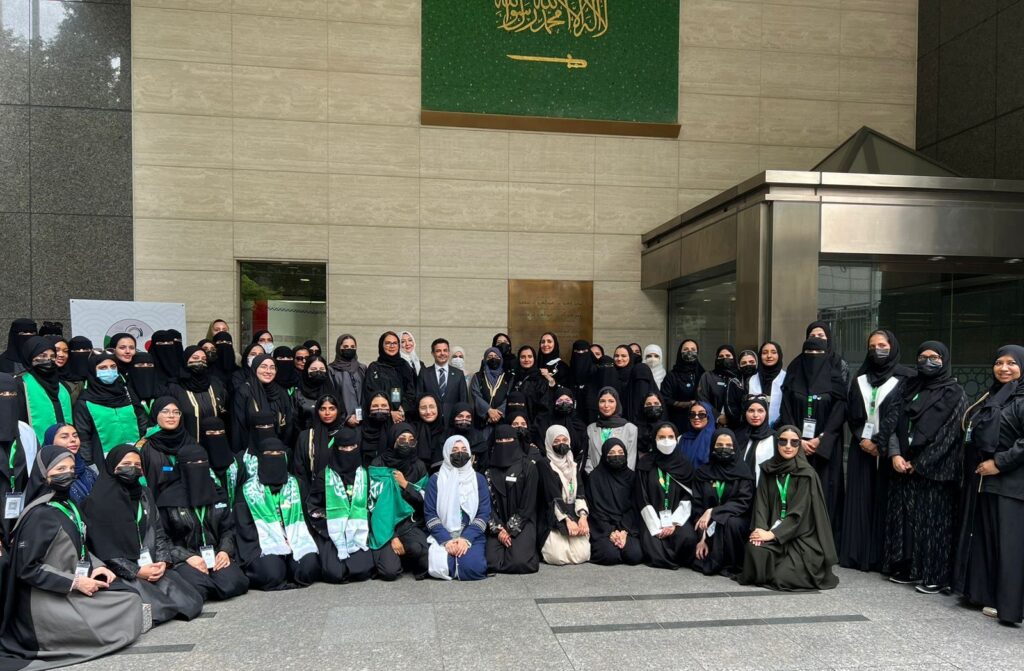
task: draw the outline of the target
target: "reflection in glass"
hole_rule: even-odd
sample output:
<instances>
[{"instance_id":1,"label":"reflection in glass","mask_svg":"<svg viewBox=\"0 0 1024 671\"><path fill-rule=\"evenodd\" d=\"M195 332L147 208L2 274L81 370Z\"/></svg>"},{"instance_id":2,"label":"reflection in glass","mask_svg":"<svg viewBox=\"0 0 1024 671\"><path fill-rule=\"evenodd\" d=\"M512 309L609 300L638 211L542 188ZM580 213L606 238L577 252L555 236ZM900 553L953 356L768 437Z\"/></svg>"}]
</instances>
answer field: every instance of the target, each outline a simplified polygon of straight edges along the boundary
<instances>
[{"instance_id":1,"label":"reflection in glass","mask_svg":"<svg viewBox=\"0 0 1024 671\"><path fill-rule=\"evenodd\" d=\"M677 351L683 338L696 340L700 346L700 357L703 364L708 366L713 358L717 347L723 344L734 343L736 335L735 304L735 273L690 284L670 290L668 298L669 310L669 348L665 353L665 364L669 369L674 364Z\"/></svg>"},{"instance_id":2,"label":"reflection in glass","mask_svg":"<svg viewBox=\"0 0 1024 671\"><path fill-rule=\"evenodd\" d=\"M236 343L236 349L240 349L250 342L255 331L266 329L273 333L275 345L294 347L311 338L325 343L327 327L326 296L326 265L282 262L240 262L241 338Z\"/></svg>"}]
</instances>

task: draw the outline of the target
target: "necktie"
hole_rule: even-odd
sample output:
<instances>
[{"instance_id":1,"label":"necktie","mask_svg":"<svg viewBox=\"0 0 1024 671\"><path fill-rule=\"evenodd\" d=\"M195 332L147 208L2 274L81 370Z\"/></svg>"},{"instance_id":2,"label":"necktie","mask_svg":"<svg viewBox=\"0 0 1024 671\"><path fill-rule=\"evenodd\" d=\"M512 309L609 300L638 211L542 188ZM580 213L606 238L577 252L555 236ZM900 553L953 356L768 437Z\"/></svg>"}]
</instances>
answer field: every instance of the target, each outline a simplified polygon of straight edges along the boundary
<instances>
[{"instance_id":1,"label":"necktie","mask_svg":"<svg viewBox=\"0 0 1024 671\"><path fill-rule=\"evenodd\" d=\"M438 368L439 386L440 394L443 398L446 393L447 386L446 373L444 368Z\"/></svg>"}]
</instances>

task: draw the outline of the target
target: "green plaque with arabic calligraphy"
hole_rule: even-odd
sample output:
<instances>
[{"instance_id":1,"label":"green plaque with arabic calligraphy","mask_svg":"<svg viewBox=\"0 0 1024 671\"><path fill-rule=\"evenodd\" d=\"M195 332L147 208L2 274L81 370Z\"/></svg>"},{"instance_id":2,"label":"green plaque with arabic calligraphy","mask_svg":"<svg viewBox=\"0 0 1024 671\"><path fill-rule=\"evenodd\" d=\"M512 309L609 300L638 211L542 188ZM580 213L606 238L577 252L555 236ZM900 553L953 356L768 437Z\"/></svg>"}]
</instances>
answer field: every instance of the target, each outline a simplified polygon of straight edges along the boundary
<instances>
[{"instance_id":1,"label":"green plaque with arabic calligraphy","mask_svg":"<svg viewBox=\"0 0 1024 671\"><path fill-rule=\"evenodd\" d=\"M531 118L558 122L547 126L554 130L674 136L678 129L679 0L422 0L422 106L424 123L534 129ZM494 118L506 118L508 124L494 123ZM573 122L590 122L574 129Z\"/></svg>"}]
</instances>

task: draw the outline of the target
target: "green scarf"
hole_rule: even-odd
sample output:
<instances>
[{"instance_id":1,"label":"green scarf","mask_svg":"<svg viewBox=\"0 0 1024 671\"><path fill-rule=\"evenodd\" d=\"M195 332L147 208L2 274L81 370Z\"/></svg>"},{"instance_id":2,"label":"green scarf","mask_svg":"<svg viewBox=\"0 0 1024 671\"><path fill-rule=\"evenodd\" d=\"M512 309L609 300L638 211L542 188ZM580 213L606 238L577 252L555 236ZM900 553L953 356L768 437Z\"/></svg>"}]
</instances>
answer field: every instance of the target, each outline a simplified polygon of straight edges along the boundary
<instances>
[{"instance_id":1,"label":"green scarf","mask_svg":"<svg viewBox=\"0 0 1024 671\"><path fill-rule=\"evenodd\" d=\"M337 551L339 560L344 560L357 551L367 550L368 524L367 493L368 491L366 469L361 467L357 469L353 488L347 488L342 478L329 467L325 469L326 513L328 533Z\"/></svg>"},{"instance_id":2,"label":"green scarf","mask_svg":"<svg viewBox=\"0 0 1024 671\"><path fill-rule=\"evenodd\" d=\"M294 476L289 476L288 481L276 495L270 488L260 483L258 478L250 478L243 487L243 494L257 529L262 556L273 555L292 555L293 560L298 561L308 554L317 553L317 548L310 534L303 515L300 492L297 480Z\"/></svg>"},{"instance_id":3,"label":"green scarf","mask_svg":"<svg viewBox=\"0 0 1024 671\"><path fill-rule=\"evenodd\" d=\"M369 466L369 477L370 481L368 507L370 513L369 546L376 551L391 541L394 536L394 530L399 523L413 516L414 508L403 498L401 490L393 477L394 469L384 466ZM419 482L410 484L418 491L422 491L428 483L428 476L424 476Z\"/></svg>"}]
</instances>

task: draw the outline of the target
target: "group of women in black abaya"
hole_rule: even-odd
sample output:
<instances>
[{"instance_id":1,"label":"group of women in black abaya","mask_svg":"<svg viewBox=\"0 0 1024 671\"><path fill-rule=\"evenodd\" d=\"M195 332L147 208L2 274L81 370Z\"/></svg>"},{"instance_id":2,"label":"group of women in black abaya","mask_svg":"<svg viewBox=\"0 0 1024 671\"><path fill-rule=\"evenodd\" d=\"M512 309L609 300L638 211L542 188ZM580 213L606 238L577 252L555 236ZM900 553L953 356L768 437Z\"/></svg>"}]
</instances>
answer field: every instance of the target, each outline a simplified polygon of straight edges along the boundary
<instances>
[{"instance_id":1,"label":"group of women in black abaya","mask_svg":"<svg viewBox=\"0 0 1024 671\"><path fill-rule=\"evenodd\" d=\"M541 564L628 564L697 571L779 589L827 589L837 584L832 565L879 571L926 594L952 588L1006 622L1020 622L1024 595L1022 534L1015 525L1023 509L1024 395L1018 388L1024 350L1010 345L997 352L991 390L970 405L951 372L950 351L939 341L920 344L912 367L903 366L897 336L883 329L870 333L864 362L852 377L824 322L809 324L801 351L786 367L780 344L768 340L757 351L720 346L710 371L701 365L698 342L682 340L667 371L657 346L620 345L607 357L600 346L577 339L566 362L554 333L514 350L509 336L497 333L475 372L464 376L464 352L441 339L432 343L433 365L422 364L411 332L384 332L369 366L359 362L355 337L340 335L330 362L314 340L295 348L275 346L272 333L259 330L239 358L223 321L191 348L173 331L157 331L145 351L129 334L116 334L102 351L83 339L35 335L31 322L16 321L1 360L17 374L0 372L0 465L5 514L0 530L0 579L6 602L0 642L21 667L45 668L106 653L133 641L143 622L196 617L206 600L230 598L246 592L400 577L477 580L494 573L534 573ZM97 594L120 620L102 619L87 640L65 640L33 622L32 613L52 609L55 618L80 618ZM447 381L464 387L450 395Z\"/></svg>"}]
</instances>

